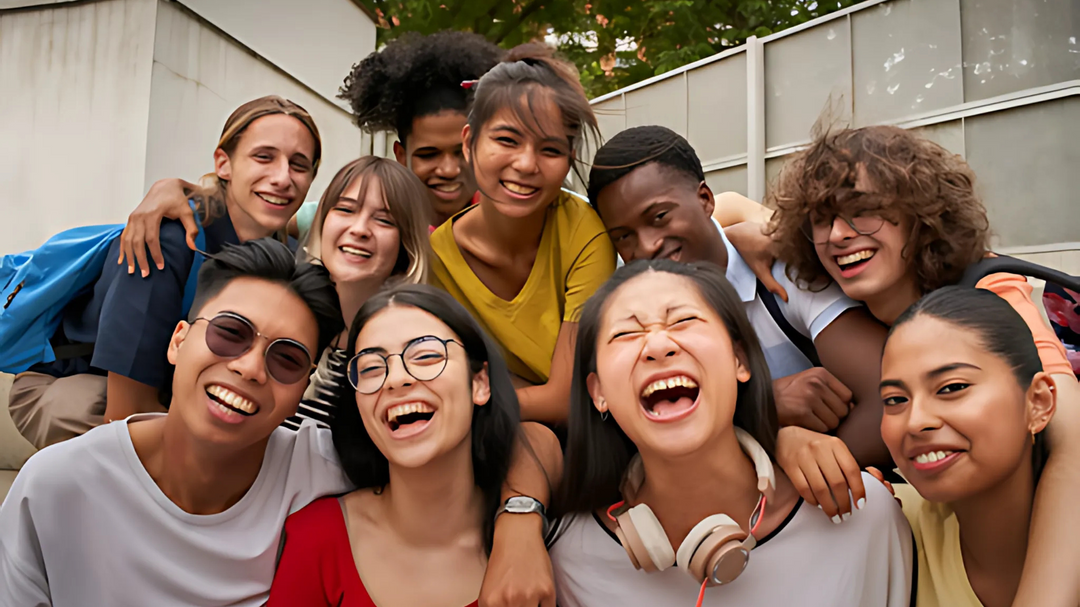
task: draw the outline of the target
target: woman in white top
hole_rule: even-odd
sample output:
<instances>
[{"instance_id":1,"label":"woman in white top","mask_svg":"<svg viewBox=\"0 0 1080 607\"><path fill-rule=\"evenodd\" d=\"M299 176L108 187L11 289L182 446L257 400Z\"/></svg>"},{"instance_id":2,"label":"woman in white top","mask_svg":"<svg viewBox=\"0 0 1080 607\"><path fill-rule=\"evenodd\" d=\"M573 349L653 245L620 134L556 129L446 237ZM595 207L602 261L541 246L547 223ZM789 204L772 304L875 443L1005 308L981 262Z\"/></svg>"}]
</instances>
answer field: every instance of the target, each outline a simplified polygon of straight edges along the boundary
<instances>
[{"instance_id":1,"label":"woman in white top","mask_svg":"<svg viewBox=\"0 0 1080 607\"><path fill-rule=\"evenodd\" d=\"M824 513L805 505L782 470L771 465L778 427L768 370L760 347L733 288L715 266L657 260L636 262L617 271L584 308L578 334L567 455L559 522L550 548L560 606L639 606L708 604L729 606L812 605L906 606L909 602L912 562L911 535L899 508L884 487L866 475L867 497L855 506L862 511L842 525L834 525Z\"/></svg>"}]
</instances>

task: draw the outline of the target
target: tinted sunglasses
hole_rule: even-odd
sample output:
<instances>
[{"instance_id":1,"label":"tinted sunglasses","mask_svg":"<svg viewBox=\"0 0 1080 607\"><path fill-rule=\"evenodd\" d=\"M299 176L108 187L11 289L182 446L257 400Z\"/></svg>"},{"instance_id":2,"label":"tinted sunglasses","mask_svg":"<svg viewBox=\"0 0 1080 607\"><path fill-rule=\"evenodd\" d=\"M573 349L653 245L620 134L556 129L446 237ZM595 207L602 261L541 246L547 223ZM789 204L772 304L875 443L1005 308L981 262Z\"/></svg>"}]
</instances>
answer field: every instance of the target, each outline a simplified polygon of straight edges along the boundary
<instances>
[{"instance_id":1,"label":"tinted sunglasses","mask_svg":"<svg viewBox=\"0 0 1080 607\"><path fill-rule=\"evenodd\" d=\"M205 333L205 341L209 350L218 357L229 359L237 358L247 353L253 346L256 337L269 338L258 332L249 320L235 313L223 312L210 319L198 317L192 322L205 321L209 324ZM312 358L308 350L303 344L289 338L280 338L270 342L264 353L265 368L272 379L282 384L294 384L308 377L312 368Z\"/></svg>"}]
</instances>

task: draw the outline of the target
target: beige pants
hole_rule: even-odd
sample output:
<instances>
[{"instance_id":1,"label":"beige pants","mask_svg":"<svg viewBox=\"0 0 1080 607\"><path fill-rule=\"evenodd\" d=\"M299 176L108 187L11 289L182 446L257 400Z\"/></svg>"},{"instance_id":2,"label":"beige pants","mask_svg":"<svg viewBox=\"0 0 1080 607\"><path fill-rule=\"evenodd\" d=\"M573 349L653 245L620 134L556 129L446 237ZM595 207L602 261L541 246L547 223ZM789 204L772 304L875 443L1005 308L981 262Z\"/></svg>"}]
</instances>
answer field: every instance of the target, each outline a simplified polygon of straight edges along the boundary
<instances>
[{"instance_id":1,"label":"beige pants","mask_svg":"<svg viewBox=\"0 0 1080 607\"><path fill-rule=\"evenodd\" d=\"M9 399L10 416L20 433L38 449L78 436L103 423L106 406L107 380L105 376L82 374L61 378L34 372L25 372L16 376L11 389Z\"/></svg>"}]
</instances>

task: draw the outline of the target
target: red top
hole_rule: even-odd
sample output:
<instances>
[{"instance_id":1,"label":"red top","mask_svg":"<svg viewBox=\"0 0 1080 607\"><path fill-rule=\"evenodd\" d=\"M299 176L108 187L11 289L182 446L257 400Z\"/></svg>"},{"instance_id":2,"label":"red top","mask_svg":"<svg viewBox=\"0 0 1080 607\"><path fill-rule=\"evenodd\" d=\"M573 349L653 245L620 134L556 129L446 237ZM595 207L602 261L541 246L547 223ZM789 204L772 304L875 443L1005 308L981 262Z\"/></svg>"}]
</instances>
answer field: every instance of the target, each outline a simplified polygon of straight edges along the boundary
<instances>
[{"instance_id":1,"label":"red top","mask_svg":"<svg viewBox=\"0 0 1080 607\"><path fill-rule=\"evenodd\" d=\"M285 524L285 546L272 584L268 607L322 606L333 607L377 607L368 594L356 568L340 503L336 497L324 497L288 517ZM468 607L475 607L478 603L474 601Z\"/></svg>"}]
</instances>

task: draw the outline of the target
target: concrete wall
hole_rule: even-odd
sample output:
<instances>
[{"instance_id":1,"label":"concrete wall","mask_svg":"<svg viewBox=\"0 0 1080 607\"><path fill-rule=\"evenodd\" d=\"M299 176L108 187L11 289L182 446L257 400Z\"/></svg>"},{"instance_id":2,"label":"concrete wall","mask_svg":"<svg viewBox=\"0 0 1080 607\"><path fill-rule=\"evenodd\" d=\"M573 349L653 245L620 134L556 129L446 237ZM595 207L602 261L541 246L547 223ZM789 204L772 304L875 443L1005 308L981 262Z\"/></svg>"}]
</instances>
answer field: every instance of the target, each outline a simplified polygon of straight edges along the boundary
<instances>
[{"instance_id":1,"label":"concrete wall","mask_svg":"<svg viewBox=\"0 0 1080 607\"><path fill-rule=\"evenodd\" d=\"M319 128L323 143L323 158L319 174L308 195L309 200L317 199L336 171L361 153L361 133L351 122L350 114L319 93L308 88L280 69L205 23L176 3L159 1L157 11L144 184L147 189L156 179L178 176L193 180L213 169L212 156L222 128L229 114L242 103L264 95L277 94L298 103L310 112ZM349 61L358 61L375 47L372 33L371 49ZM346 65L338 79L340 84L348 70Z\"/></svg>"},{"instance_id":2,"label":"concrete wall","mask_svg":"<svg viewBox=\"0 0 1080 607\"><path fill-rule=\"evenodd\" d=\"M371 147L371 137L363 137L333 95L352 65L375 49L374 24L352 0L211 0L179 3L171 0L103 0L76 2L0 0L0 199L0 253L16 252L36 247L53 234L75 226L123 222L154 180L171 175L193 180L212 170L212 154L226 117L241 103L266 94L279 94L302 105L313 114L324 140L322 169L308 196L316 199L337 169Z\"/></svg>"},{"instance_id":3,"label":"concrete wall","mask_svg":"<svg viewBox=\"0 0 1080 607\"><path fill-rule=\"evenodd\" d=\"M0 13L0 167L0 207L5 221L0 224L0 251L21 251L38 245L55 232L74 226L118 221L125 217L144 193L144 170L157 0L106 0Z\"/></svg>"}]
</instances>

